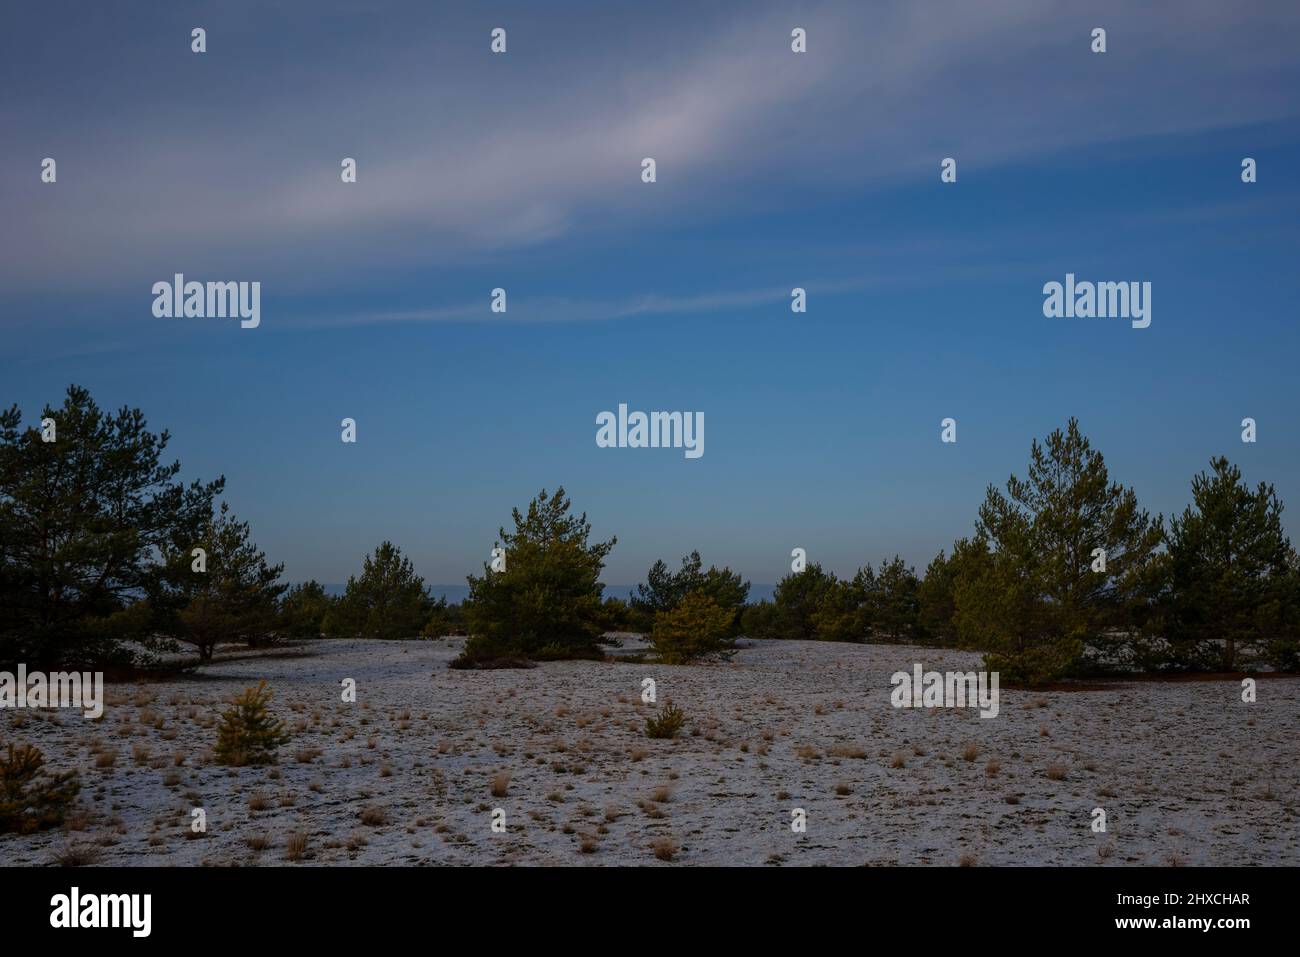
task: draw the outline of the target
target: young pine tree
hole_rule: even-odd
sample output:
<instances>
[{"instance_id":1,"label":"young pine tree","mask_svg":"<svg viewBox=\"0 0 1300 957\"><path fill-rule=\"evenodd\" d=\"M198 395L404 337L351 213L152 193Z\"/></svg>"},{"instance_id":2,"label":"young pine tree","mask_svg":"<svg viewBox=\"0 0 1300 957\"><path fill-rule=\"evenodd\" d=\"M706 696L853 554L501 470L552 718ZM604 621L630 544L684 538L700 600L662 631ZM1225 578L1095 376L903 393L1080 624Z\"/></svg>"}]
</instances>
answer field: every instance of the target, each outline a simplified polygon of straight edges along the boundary
<instances>
[{"instance_id":1,"label":"young pine tree","mask_svg":"<svg viewBox=\"0 0 1300 957\"><path fill-rule=\"evenodd\" d=\"M731 632L735 632L739 625L740 615L748 595L750 584L727 567L710 566L707 571L703 570L701 556L697 550L682 559L680 569L675 573L671 572L664 561L658 559L648 572L646 584L639 585L631 606L636 612L651 619L659 612L676 607L688 594L698 591L710 597L718 606L730 612L732 617Z\"/></svg>"},{"instance_id":2,"label":"young pine tree","mask_svg":"<svg viewBox=\"0 0 1300 957\"><path fill-rule=\"evenodd\" d=\"M819 563L812 563L805 566L802 571L790 573L778 582L773 596L774 614L773 637L793 639L810 639L840 637L845 627L843 614L856 608L857 598L838 587L835 576L824 571ZM834 621L830 620L828 608L835 612Z\"/></svg>"},{"instance_id":3,"label":"young pine tree","mask_svg":"<svg viewBox=\"0 0 1300 957\"><path fill-rule=\"evenodd\" d=\"M734 643L730 637L736 615L733 611L719 606L712 597L700 589L689 593L673 607L661 610L656 613L650 641L660 660L668 664L684 664L726 652Z\"/></svg>"},{"instance_id":4,"label":"young pine tree","mask_svg":"<svg viewBox=\"0 0 1300 957\"><path fill-rule=\"evenodd\" d=\"M1261 483L1252 491L1242 480L1240 469L1221 456L1211 460L1212 473L1199 473L1192 481L1193 504L1171 521L1167 537L1167 593L1160 613L1164 634L1180 666L1201 669L1236 670L1244 657L1264 656L1285 669L1296 632L1296 554L1281 525L1282 505L1272 486Z\"/></svg>"},{"instance_id":5,"label":"young pine tree","mask_svg":"<svg viewBox=\"0 0 1300 957\"><path fill-rule=\"evenodd\" d=\"M606 558L618 540L591 543L591 527L585 515L570 515L571 503L561 486L551 496L543 489L530 504L525 515L513 509L514 531L499 530L505 553L505 570L495 570L486 562L482 577L469 576L470 594L463 606L470 637L459 665L520 657L538 659L596 657L606 618L602 602L603 585L598 581Z\"/></svg>"},{"instance_id":6,"label":"young pine tree","mask_svg":"<svg viewBox=\"0 0 1300 957\"><path fill-rule=\"evenodd\" d=\"M78 772L50 772L44 768L44 758L38 749L30 745L16 746L10 742L5 753L0 753L0 834L11 833L27 834L59 825L80 791Z\"/></svg>"},{"instance_id":7,"label":"young pine tree","mask_svg":"<svg viewBox=\"0 0 1300 957\"><path fill-rule=\"evenodd\" d=\"M942 550L929 564L917 587L917 614L918 628L925 641L941 646L950 646L956 643L954 591L958 570L957 562Z\"/></svg>"},{"instance_id":8,"label":"young pine tree","mask_svg":"<svg viewBox=\"0 0 1300 957\"><path fill-rule=\"evenodd\" d=\"M169 625L168 630L173 637L197 647L201 660L210 661L218 644L240 642L255 645L266 643L274 636L279 612L278 601L287 586L279 582L284 565L268 565L264 553L251 541L249 524L235 519L225 501L193 537L181 536L171 542L167 555L165 586L153 596L152 602ZM193 549L203 549L204 555L196 557Z\"/></svg>"},{"instance_id":9,"label":"young pine tree","mask_svg":"<svg viewBox=\"0 0 1300 957\"><path fill-rule=\"evenodd\" d=\"M291 587L281 600L278 630L287 637L300 638L319 638L325 630L325 621L333 605L333 600L318 581L312 580Z\"/></svg>"},{"instance_id":10,"label":"young pine tree","mask_svg":"<svg viewBox=\"0 0 1300 957\"><path fill-rule=\"evenodd\" d=\"M1033 441L1028 478L1009 477L1005 494L990 485L979 515L974 550L988 553L982 558L967 555L954 591L957 632L964 641L986 651L986 667L1003 673L1004 680L1038 683L1062 677L1083 666L1086 647L1105 651L1115 636L1133 628L1163 527L1139 508L1133 491L1111 482L1102 456L1079 431L1077 420L1071 418L1065 431L1055 430L1043 445Z\"/></svg>"},{"instance_id":11,"label":"young pine tree","mask_svg":"<svg viewBox=\"0 0 1300 957\"><path fill-rule=\"evenodd\" d=\"M915 570L896 555L891 562L882 561L878 572L874 574L871 587L866 597L867 612L873 625L875 634L892 641L915 641L920 634L919 617L918 581Z\"/></svg>"},{"instance_id":12,"label":"young pine tree","mask_svg":"<svg viewBox=\"0 0 1300 957\"><path fill-rule=\"evenodd\" d=\"M214 751L218 763L231 766L276 764L278 748L290 740L283 723L271 715L268 709L271 693L264 680L256 686L248 688L234 700L230 709L224 713L218 731L218 741Z\"/></svg>"},{"instance_id":13,"label":"young pine tree","mask_svg":"<svg viewBox=\"0 0 1300 957\"><path fill-rule=\"evenodd\" d=\"M410 639L419 636L429 623L435 608L422 577L415 574L412 564L392 542L385 541L364 559L362 572L359 577L350 576L344 593L329 616L327 629L332 636L373 639Z\"/></svg>"}]
</instances>

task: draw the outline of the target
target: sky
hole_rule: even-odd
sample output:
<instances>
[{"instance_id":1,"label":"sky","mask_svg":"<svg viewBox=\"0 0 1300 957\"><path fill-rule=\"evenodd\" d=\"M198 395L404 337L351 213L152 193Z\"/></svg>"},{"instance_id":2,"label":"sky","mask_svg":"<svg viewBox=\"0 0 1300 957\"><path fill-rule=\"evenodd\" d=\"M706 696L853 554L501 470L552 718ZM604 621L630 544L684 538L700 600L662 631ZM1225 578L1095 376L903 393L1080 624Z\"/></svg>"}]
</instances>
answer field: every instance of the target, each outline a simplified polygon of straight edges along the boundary
<instances>
[{"instance_id":1,"label":"sky","mask_svg":"<svg viewBox=\"0 0 1300 957\"><path fill-rule=\"evenodd\" d=\"M289 580L344 581L382 539L398 543L429 583L456 583L480 569L512 508L562 484L601 538L618 535L603 579L633 584L657 557L673 563L691 550L765 584L788 573L792 547L842 575L897 553L920 567L971 529L986 487L1025 472L1030 443L1076 417L1111 470L1152 514L1182 511L1193 475L1222 453L1288 501L1287 531L1300 539L1300 402L1297 398L1300 207L1300 4L1097 2L557 3L50 3L11 8L0 43L0 404L18 403L30 423L77 382L105 408L140 407L190 478L227 477L226 498ZM596 446L596 415L618 408L703 413L706 453ZM261 323L153 316L154 282L186 279L261 282ZM1151 323L1043 316L1043 285L1078 280L1151 282ZM790 311L792 288L807 289L807 313ZM340 441L342 418L356 419L357 443ZM342 158L357 159L357 182L341 182ZM940 442L940 421L956 419L957 442ZM508 31L504 55L489 50L494 27ZM1242 183L1242 158L1256 159L1258 182ZM1257 420L1257 442L1241 442L1242 418ZM807 53L791 52L793 28L807 30ZM192 28L206 29L207 52L191 52ZM507 312L490 311L492 289L506 289ZM41 182L43 158L57 160L57 182ZM945 157L957 160L957 182L940 182ZM1106 53L1090 51L1095 27L1106 29ZM642 182L642 158L656 159L656 182Z\"/></svg>"}]
</instances>

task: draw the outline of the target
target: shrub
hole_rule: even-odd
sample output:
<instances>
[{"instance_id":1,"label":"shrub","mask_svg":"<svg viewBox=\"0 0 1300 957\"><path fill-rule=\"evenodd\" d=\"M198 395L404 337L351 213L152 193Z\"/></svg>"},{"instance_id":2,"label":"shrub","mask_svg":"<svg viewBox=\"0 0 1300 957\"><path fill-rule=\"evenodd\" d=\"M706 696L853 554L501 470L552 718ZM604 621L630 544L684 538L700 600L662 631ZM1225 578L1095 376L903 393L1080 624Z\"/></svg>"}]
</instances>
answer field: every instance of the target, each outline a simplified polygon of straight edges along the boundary
<instances>
[{"instance_id":1,"label":"shrub","mask_svg":"<svg viewBox=\"0 0 1300 957\"><path fill-rule=\"evenodd\" d=\"M76 867L93 866L99 863L102 858L102 852L100 848L86 842L75 842L67 845L62 849L54 853L54 862L61 867Z\"/></svg>"},{"instance_id":2,"label":"shrub","mask_svg":"<svg viewBox=\"0 0 1300 957\"><path fill-rule=\"evenodd\" d=\"M642 622L652 622L658 613L675 608L692 592L703 592L730 615L729 630L733 632L738 626L741 613L751 585L728 568L712 566L705 572L702 568L702 560L698 551L694 551L682 560L680 569L675 573L669 571L665 562L658 560L648 572L646 584L637 585L637 593L632 602L632 607Z\"/></svg>"},{"instance_id":3,"label":"shrub","mask_svg":"<svg viewBox=\"0 0 1300 957\"><path fill-rule=\"evenodd\" d=\"M685 718L684 712L668 701L656 716L646 719L646 733L648 737L655 739L671 739L683 728Z\"/></svg>"},{"instance_id":4,"label":"shrub","mask_svg":"<svg viewBox=\"0 0 1300 957\"><path fill-rule=\"evenodd\" d=\"M12 832L27 834L61 824L67 811L79 792L80 784L76 772L54 773L43 771L44 761L41 751L30 745L16 746L10 743L6 756L0 756L0 834Z\"/></svg>"},{"instance_id":5,"label":"shrub","mask_svg":"<svg viewBox=\"0 0 1300 957\"><path fill-rule=\"evenodd\" d=\"M710 597L702 592L690 592L676 607L657 612L650 638L651 644L662 662L673 664L686 663L723 652L732 645L729 636L735 616L735 612L721 607Z\"/></svg>"},{"instance_id":6,"label":"shrub","mask_svg":"<svg viewBox=\"0 0 1300 957\"><path fill-rule=\"evenodd\" d=\"M257 686L248 688L233 701L233 707L223 714L215 752L217 763L232 766L276 764L278 747L290 740L282 722L270 715L267 708L272 693L263 680Z\"/></svg>"}]
</instances>

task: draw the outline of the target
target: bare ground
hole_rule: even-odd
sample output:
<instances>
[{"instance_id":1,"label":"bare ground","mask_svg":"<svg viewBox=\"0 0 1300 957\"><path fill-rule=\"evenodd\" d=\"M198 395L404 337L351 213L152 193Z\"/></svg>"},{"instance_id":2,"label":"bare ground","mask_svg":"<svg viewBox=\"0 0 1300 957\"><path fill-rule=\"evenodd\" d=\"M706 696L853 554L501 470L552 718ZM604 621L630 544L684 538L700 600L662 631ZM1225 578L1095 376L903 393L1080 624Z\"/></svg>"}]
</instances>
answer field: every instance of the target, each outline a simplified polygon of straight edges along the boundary
<instances>
[{"instance_id":1,"label":"bare ground","mask_svg":"<svg viewBox=\"0 0 1300 957\"><path fill-rule=\"evenodd\" d=\"M1300 681L1260 681L1257 703L1242 703L1239 683L1226 680L1115 683L1084 691L1002 691L1000 715L984 720L972 709L895 710L889 703L889 676L920 661L928 671L977 669L977 656L910 647L774 641L751 644L727 664L687 667L627 663L556 662L528 670L462 672L445 667L462 643L449 639L435 642L311 641L290 652L220 658L191 679L110 685L104 718L95 723L72 711L0 711L0 740L36 743L55 769L78 768L84 784L80 809L63 829L28 837L0 836L0 861L7 865L51 864L71 848L97 863L127 865L436 864L665 865L655 853L682 864L915 865L1201 865L1300 865ZM218 716L234 693L265 677L293 737L274 767L230 769L211 763ZM644 677L687 713L686 732L671 741L647 739L644 719L657 709L640 701ZM358 702L341 701L342 679L357 679ZM1107 833L1093 833L1092 809L1106 811ZM191 831L195 807L206 811L207 833ZM807 833L790 830L795 808L806 811ZM505 833L492 832L493 810L504 810Z\"/></svg>"}]
</instances>

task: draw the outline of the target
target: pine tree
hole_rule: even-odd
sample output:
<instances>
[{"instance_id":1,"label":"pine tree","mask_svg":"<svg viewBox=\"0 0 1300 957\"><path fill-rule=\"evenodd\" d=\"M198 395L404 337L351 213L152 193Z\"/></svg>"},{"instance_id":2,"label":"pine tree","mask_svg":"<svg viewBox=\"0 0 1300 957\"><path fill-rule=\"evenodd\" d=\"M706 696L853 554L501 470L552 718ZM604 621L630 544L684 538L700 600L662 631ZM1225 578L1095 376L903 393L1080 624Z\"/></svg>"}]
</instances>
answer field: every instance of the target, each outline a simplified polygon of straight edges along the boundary
<instances>
[{"instance_id":1,"label":"pine tree","mask_svg":"<svg viewBox=\"0 0 1300 957\"><path fill-rule=\"evenodd\" d=\"M360 577L349 577L345 592L329 617L328 631L334 636L374 639L409 639L418 636L429 623L434 610L434 605L422 578L415 574L412 564L392 542L384 540L364 562Z\"/></svg>"},{"instance_id":2,"label":"pine tree","mask_svg":"<svg viewBox=\"0 0 1300 957\"><path fill-rule=\"evenodd\" d=\"M819 563L810 563L802 571L789 573L777 584L773 598L775 610L774 637L805 640L831 637L841 634L846 626L843 615L857 606L856 597L838 585L834 575L823 570Z\"/></svg>"},{"instance_id":3,"label":"pine tree","mask_svg":"<svg viewBox=\"0 0 1300 957\"><path fill-rule=\"evenodd\" d=\"M22 416L17 406L0 412L0 663L47 667L129 661L139 656L138 648L157 649L156 628L148 607L135 599L150 588L160 571L153 557L174 538L193 536L211 513L213 499L224 487L224 479L186 486L177 480L180 462L162 463L170 435L149 433L142 411L124 408L114 415L101 411L86 389L70 385L61 408L45 407L41 417L54 423L54 441L44 442L40 427L21 428Z\"/></svg>"},{"instance_id":4,"label":"pine tree","mask_svg":"<svg viewBox=\"0 0 1300 957\"><path fill-rule=\"evenodd\" d=\"M734 644L729 638L735 618L734 612L718 605L716 601L702 590L690 591L676 606L657 611L650 639L651 643L660 660L668 664L683 664L723 653Z\"/></svg>"},{"instance_id":5,"label":"pine tree","mask_svg":"<svg viewBox=\"0 0 1300 957\"><path fill-rule=\"evenodd\" d=\"M218 731L218 741L214 751L218 763L231 766L276 764L278 748L289 741L289 737L282 722L271 715L267 709L272 693L263 680L257 686L248 688L233 701L231 708L224 713Z\"/></svg>"},{"instance_id":6,"label":"pine tree","mask_svg":"<svg viewBox=\"0 0 1300 957\"><path fill-rule=\"evenodd\" d=\"M514 531L500 530L499 544L505 549L505 570L495 570L486 562L482 577L469 576L470 594L463 607L470 636L460 665L521 656L539 659L600 656L597 644L605 623L600 578L605 559L618 540L590 543L591 527L585 515L570 515L571 503L561 486L550 496L544 488L531 502L525 515L513 509Z\"/></svg>"},{"instance_id":7,"label":"pine tree","mask_svg":"<svg viewBox=\"0 0 1300 957\"><path fill-rule=\"evenodd\" d=\"M1221 456L1211 460L1212 474L1200 473L1192 481L1193 504L1171 521L1168 533L1168 591L1162 607L1164 633L1180 666L1200 669L1219 668L1230 672L1240 666L1243 650L1287 667L1286 650L1295 635L1296 581L1296 554L1284 532L1281 519L1283 507L1272 486L1261 483L1252 491L1242 480L1240 469Z\"/></svg>"},{"instance_id":8,"label":"pine tree","mask_svg":"<svg viewBox=\"0 0 1300 957\"><path fill-rule=\"evenodd\" d=\"M1162 524L1139 509L1133 490L1111 483L1103 458L1079 431L1077 420L1070 419L1066 431L1055 430L1043 446L1033 441L1028 479L1009 478L1005 495L992 485L980 510L974 549L988 552L983 559L967 556L955 593L957 631L963 640L986 651L986 666L1004 673L1004 680L1036 683L1061 677L1082 666L1086 647L1106 650L1115 635L1132 628L1145 594L1144 586L1162 536Z\"/></svg>"},{"instance_id":9,"label":"pine tree","mask_svg":"<svg viewBox=\"0 0 1300 957\"><path fill-rule=\"evenodd\" d=\"M869 565L850 580L840 580L832 572L824 586L811 582L816 593L810 598L814 604L809 620L813 630L811 636L819 640L853 642L864 642L869 634L870 616L865 597L874 586L874 574Z\"/></svg>"},{"instance_id":10,"label":"pine tree","mask_svg":"<svg viewBox=\"0 0 1300 957\"><path fill-rule=\"evenodd\" d=\"M314 580L291 586L281 601L278 629L287 637L300 638L320 638L324 631L326 619L333 605L333 600L325 591L323 586Z\"/></svg>"},{"instance_id":11,"label":"pine tree","mask_svg":"<svg viewBox=\"0 0 1300 957\"><path fill-rule=\"evenodd\" d=\"M152 594L151 601L170 624L168 630L173 636L198 648L201 660L210 661L218 644L240 642L252 645L266 644L275 635L279 599L287 586L279 582L284 565L269 565L263 552L251 541L249 523L238 521L230 512L228 503L222 502L219 509L194 537L179 537L170 543L163 587ZM194 549L204 550L203 570L195 570Z\"/></svg>"},{"instance_id":12,"label":"pine tree","mask_svg":"<svg viewBox=\"0 0 1300 957\"><path fill-rule=\"evenodd\" d=\"M682 559L680 569L675 573L671 572L663 560L656 561L647 574L647 583L637 586L637 594L631 604L637 612L652 619L659 612L676 607L689 594L697 591L707 595L720 607L731 613L732 623L730 628L733 633L738 628L741 611L749 594L750 584L727 567L710 566L707 571L703 570L701 554L696 550Z\"/></svg>"},{"instance_id":13,"label":"pine tree","mask_svg":"<svg viewBox=\"0 0 1300 957\"><path fill-rule=\"evenodd\" d=\"M913 567L907 565L898 555L890 562L881 562L880 569L871 577L871 587L866 590L865 601L867 615L876 633L895 641L913 641L919 636L919 619L918 580Z\"/></svg>"},{"instance_id":14,"label":"pine tree","mask_svg":"<svg viewBox=\"0 0 1300 957\"><path fill-rule=\"evenodd\" d=\"M0 755L0 834L9 833L27 834L59 825L80 790L79 777L75 771L52 773L44 770L44 758L39 750L30 745L16 746L10 742L6 755Z\"/></svg>"},{"instance_id":15,"label":"pine tree","mask_svg":"<svg viewBox=\"0 0 1300 957\"><path fill-rule=\"evenodd\" d=\"M924 640L942 646L952 645L957 640L954 620L955 608L954 593L958 570L955 553L961 546L960 542L954 549L954 557L948 557L943 549L929 564L917 588L918 628Z\"/></svg>"}]
</instances>

